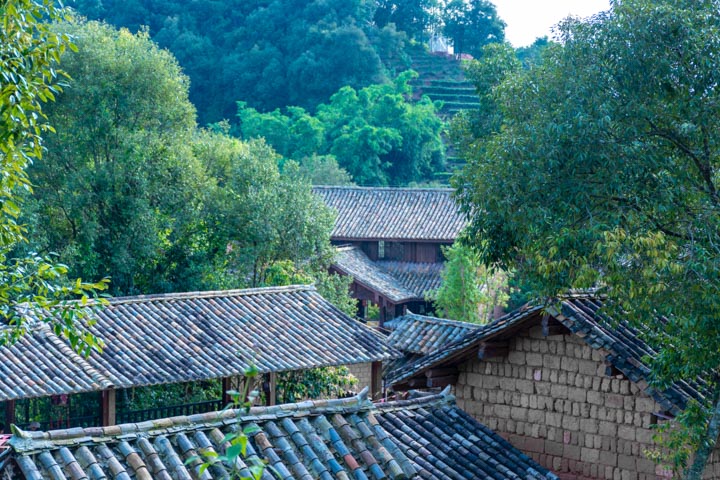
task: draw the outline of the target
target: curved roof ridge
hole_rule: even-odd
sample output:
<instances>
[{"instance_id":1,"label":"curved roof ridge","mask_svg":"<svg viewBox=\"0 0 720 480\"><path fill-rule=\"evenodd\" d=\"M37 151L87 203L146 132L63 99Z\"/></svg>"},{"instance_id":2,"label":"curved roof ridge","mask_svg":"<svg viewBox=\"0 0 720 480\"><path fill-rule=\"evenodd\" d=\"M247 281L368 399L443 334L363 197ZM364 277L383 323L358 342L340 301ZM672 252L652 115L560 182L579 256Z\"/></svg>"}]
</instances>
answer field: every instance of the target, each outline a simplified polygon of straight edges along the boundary
<instances>
[{"instance_id":1,"label":"curved roof ridge","mask_svg":"<svg viewBox=\"0 0 720 480\"><path fill-rule=\"evenodd\" d=\"M451 405L455 403L456 397L450 393L451 387L447 385L440 393L427 395L422 396L405 400L396 400L384 402L378 402L374 403L374 411L378 413L383 413L398 410L404 410L424 407L446 405Z\"/></svg>"},{"instance_id":2,"label":"curved roof ridge","mask_svg":"<svg viewBox=\"0 0 720 480\"><path fill-rule=\"evenodd\" d=\"M409 317L417 321L421 321L427 323L439 324L446 325L452 325L467 328L474 329L483 327L484 325L450 319L443 318L418 314L408 311L408 314L401 317L398 317L397 321L402 321L405 317Z\"/></svg>"},{"instance_id":3,"label":"curved roof ridge","mask_svg":"<svg viewBox=\"0 0 720 480\"><path fill-rule=\"evenodd\" d=\"M188 299L195 299L245 296L270 294L287 292L310 291L316 291L315 285L290 285L286 286L260 287L244 289L218 290L170 293L128 296L108 298L111 306L123 304L139 303Z\"/></svg>"},{"instance_id":4,"label":"curved roof ridge","mask_svg":"<svg viewBox=\"0 0 720 480\"><path fill-rule=\"evenodd\" d=\"M359 190L370 191L374 190L389 191L447 191L451 192L455 190L449 187L384 187L362 186L341 186L323 185L321 186L313 186L313 190L329 190L333 189L338 190Z\"/></svg>"},{"instance_id":5,"label":"curved roof ridge","mask_svg":"<svg viewBox=\"0 0 720 480\"><path fill-rule=\"evenodd\" d=\"M17 452L26 452L58 447L64 445L76 445L80 443L104 441L121 438L127 435L142 435L153 436L166 434L173 430L195 430L212 426L246 422L260 419L264 420L291 417L304 417L310 415L323 415L331 413L346 413L373 409L373 405L368 398L368 386L354 396L346 398L314 400L270 406L259 406L246 409L229 409L197 414L177 416L155 420L100 427L79 427L46 431L25 431L13 425L14 434L9 443Z\"/></svg>"}]
</instances>

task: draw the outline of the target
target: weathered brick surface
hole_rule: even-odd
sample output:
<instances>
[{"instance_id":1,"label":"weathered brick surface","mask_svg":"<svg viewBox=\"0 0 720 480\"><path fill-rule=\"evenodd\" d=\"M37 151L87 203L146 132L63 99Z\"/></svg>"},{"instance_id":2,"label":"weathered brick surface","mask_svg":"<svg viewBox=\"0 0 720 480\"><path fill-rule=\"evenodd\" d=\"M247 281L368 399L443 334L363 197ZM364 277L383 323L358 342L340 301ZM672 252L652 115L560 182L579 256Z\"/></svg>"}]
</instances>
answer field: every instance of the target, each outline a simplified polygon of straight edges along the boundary
<instances>
[{"instance_id":1,"label":"weathered brick surface","mask_svg":"<svg viewBox=\"0 0 720 480\"><path fill-rule=\"evenodd\" d=\"M347 367L351 374L355 376L358 380L357 390L361 390L367 386L370 387L372 380L371 369L372 363L362 363L358 364L348 365ZM473 388L468 387L469 391Z\"/></svg>"},{"instance_id":2,"label":"weathered brick surface","mask_svg":"<svg viewBox=\"0 0 720 480\"><path fill-rule=\"evenodd\" d=\"M662 410L659 405L636 385L621 375L611 377L605 376L604 351L594 350L573 334L543 337L541 327L534 327L510 340L509 356L484 360L472 360L460 366L461 372L455 391L460 407L500 434L541 464L568 480L611 479L628 479L645 480L669 477L668 472L647 458L645 453L657 448L652 442L653 413ZM720 478L720 452L716 450L711 459L704 478Z\"/></svg>"}]
</instances>

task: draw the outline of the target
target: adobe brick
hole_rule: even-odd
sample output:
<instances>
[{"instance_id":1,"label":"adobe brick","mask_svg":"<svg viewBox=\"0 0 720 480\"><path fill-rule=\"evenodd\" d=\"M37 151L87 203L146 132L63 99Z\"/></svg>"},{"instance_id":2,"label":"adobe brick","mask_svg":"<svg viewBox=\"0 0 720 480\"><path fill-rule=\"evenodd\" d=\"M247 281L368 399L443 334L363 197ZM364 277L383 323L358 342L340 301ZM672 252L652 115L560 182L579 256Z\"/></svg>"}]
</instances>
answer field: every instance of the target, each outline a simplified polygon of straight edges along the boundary
<instances>
[{"instance_id":1,"label":"adobe brick","mask_svg":"<svg viewBox=\"0 0 720 480\"><path fill-rule=\"evenodd\" d=\"M546 440L538 438L527 438L526 436L525 443L525 451L527 452L540 453L544 453Z\"/></svg>"},{"instance_id":2,"label":"adobe brick","mask_svg":"<svg viewBox=\"0 0 720 480\"><path fill-rule=\"evenodd\" d=\"M587 394L587 402L592 404L599 405L603 405L605 402L604 396L602 393L595 391L588 391Z\"/></svg>"},{"instance_id":3,"label":"adobe brick","mask_svg":"<svg viewBox=\"0 0 720 480\"><path fill-rule=\"evenodd\" d=\"M510 412L510 418L515 421L526 421L528 417L528 409L520 407L511 407Z\"/></svg>"},{"instance_id":4,"label":"adobe brick","mask_svg":"<svg viewBox=\"0 0 720 480\"><path fill-rule=\"evenodd\" d=\"M591 433L593 434L598 433L598 421L593 419L580 419L580 428L583 432L587 433Z\"/></svg>"},{"instance_id":5,"label":"adobe brick","mask_svg":"<svg viewBox=\"0 0 720 480\"><path fill-rule=\"evenodd\" d=\"M551 396L555 398L556 399L566 399L568 396L568 387L565 385L551 385Z\"/></svg>"},{"instance_id":6,"label":"adobe brick","mask_svg":"<svg viewBox=\"0 0 720 480\"><path fill-rule=\"evenodd\" d=\"M636 458L636 468L639 473L648 473L655 474L656 463L646 458Z\"/></svg>"},{"instance_id":7,"label":"adobe brick","mask_svg":"<svg viewBox=\"0 0 720 480\"><path fill-rule=\"evenodd\" d=\"M617 435L617 424L613 422L600 421L598 425L598 433L603 436L613 437Z\"/></svg>"},{"instance_id":8,"label":"adobe brick","mask_svg":"<svg viewBox=\"0 0 720 480\"><path fill-rule=\"evenodd\" d=\"M614 452L606 451L601 450L599 454L598 463L608 466L613 467L617 466L617 459L618 455Z\"/></svg>"},{"instance_id":9,"label":"adobe brick","mask_svg":"<svg viewBox=\"0 0 720 480\"><path fill-rule=\"evenodd\" d=\"M626 470L636 470L636 458L628 455L620 454L622 455L618 455L618 468Z\"/></svg>"},{"instance_id":10,"label":"adobe brick","mask_svg":"<svg viewBox=\"0 0 720 480\"><path fill-rule=\"evenodd\" d=\"M582 388L572 387L567 389L567 393L568 399L577 402L587 402L587 391Z\"/></svg>"},{"instance_id":11,"label":"adobe brick","mask_svg":"<svg viewBox=\"0 0 720 480\"><path fill-rule=\"evenodd\" d=\"M556 355L546 354L542 356L541 365L546 368L559 369L561 368L561 357Z\"/></svg>"},{"instance_id":12,"label":"adobe brick","mask_svg":"<svg viewBox=\"0 0 720 480\"><path fill-rule=\"evenodd\" d=\"M497 404L496 406L495 404L495 410L494 414L498 417L504 419L509 417L510 413L510 407L506 405Z\"/></svg>"},{"instance_id":13,"label":"adobe brick","mask_svg":"<svg viewBox=\"0 0 720 480\"><path fill-rule=\"evenodd\" d=\"M562 356L564 357L560 357L560 368L568 372L578 372L578 359Z\"/></svg>"},{"instance_id":14,"label":"adobe brick","mask_svg":"<svg viewBox=\"0 0 720 480\"><path fill-rule=\"evenodd\" d=\"M550 412L545 412L545 424L552 427L562 427L562 414Z\"/></svg>"},{"instance_id":15,"label":"adobe brick","mask_svg":"<svg viewBox=\"0 0 720 480\"><path fill-rule=\"evenodd\" d=\"M652 444L653 440L652 438L655 433L654 431L646 428L637 428L636 431L636 442L644 444Z\"/></svg>"},{"instance_id":16,"label":"adobe brick","mask_svg":"<svg viewBox=\"0 0 720 480\"><path fill-rule=\"evenodd\" d=\"M526 380L517 379L515 382L515 389L522 393L529 394L533 394L535 391L534 386L534 382L530 380Z\"/></svg>"},{"instance_id":17,"label":"adobe brick","mask_svg":"<svg viewBox=\"0 0 720 480\"><path fill-rule=\"evenodd\" d=\"M508 354L507 359L509 363L514 365L525 364L526 360L526 355L523 351L511 350Z\"/></svg>"},{"instance_id":18,"label":"adobe brick","mask_svg":"<svg viewBox=\"0 0 720 480\"><path fill-rule=\"evenodd\" d=\"M598 363L591 360L578 360L578 372L585 375L597 375L598 371Z\"/></svg>"},{"instance_id":19,"label":"adobe brick","mask_svg":"<svg viewBox=\"0 0 720 480\"><path fill-rule=\"evenodd\" d=\"M564 445L564 458L570 460L574 460L576 461L580 459L580 447L575 445Z\"/></svg>"},{"instance_id":20,"label":"adobe brick","mask_svg":"<svg viewBox=\"0 0 720 480\"><path fill-rule=\"evenodd\" d=\"M579 419L571 416L572 415L564 415L562 419L561 427L565 429L572 431L578 431L580 426Z\"/></svg>"},{"instance_id":21,"label":"adobe brick","mask_svg":"<svg viewBox=\"0 0 720 480\"><path fill-rule=\"evenodd\" d=\"M622 409L624 405L624 397L620 395L610 393L605 395L605 405L610 408Z\"/></svg>"},{"instance_id":22,"label":"adobe brick","mask_svg":"<svg viewBox=\"0 0 720 480\"><path fill-rule=\"evenodd\" d=\"M559 457L563 456L564 445L562 443L553 441L545 441L545 452L550 455Z\"/></svg>"}]
</instances>

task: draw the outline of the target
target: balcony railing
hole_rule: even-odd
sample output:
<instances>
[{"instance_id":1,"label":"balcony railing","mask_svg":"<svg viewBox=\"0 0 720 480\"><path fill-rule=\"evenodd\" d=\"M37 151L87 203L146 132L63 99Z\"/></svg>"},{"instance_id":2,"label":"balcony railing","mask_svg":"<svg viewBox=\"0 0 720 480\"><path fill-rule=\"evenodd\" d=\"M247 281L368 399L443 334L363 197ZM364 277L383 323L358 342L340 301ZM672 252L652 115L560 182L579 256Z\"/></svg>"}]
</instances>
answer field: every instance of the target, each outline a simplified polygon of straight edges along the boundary
<instances>
[{"instance_id":1,"label":"balcony railing","mask_svg":"<svg viewBox=\"0 0 720 480\"><path fill-rule=\"evenodd\" d=\"M116 418L116 423L120 424L129 423L135 423L144 421L177 416L184 416L220 410L224 407L222 400L212 400L203 402L165 407L161 407L142 410L126 411L118 410Z\"/></svg>"}]
</instances>

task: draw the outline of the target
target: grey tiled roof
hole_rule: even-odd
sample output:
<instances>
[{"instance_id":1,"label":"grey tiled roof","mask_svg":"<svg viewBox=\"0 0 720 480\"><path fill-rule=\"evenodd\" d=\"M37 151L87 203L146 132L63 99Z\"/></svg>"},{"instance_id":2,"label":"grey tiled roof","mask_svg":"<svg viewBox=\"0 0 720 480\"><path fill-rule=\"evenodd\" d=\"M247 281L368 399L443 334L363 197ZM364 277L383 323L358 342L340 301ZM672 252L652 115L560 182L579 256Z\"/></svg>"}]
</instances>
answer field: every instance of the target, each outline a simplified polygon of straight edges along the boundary
<instances>
[{"instance_id":1,"label":"grey tiled roof","mask_svg":"<svg viewBox=\"0 0 720 480\"><path fill-rule=\"evenodd\" d=\"M83 358L74 352L67 343L55 335L47 325L42 324L32 328L15 345L0 347L0 401L22 398L28 398L52 395L78 393L108 388L112 383L109 379L98 371Z\"/></svg>"},{"instance_id":2,"label":"grey tiled roof","mask_svg":"<svg viewBox=\"0 0 720 480\"><path fill-rule=\"evenodd\" d=\"M334 240L381 240L428 241L453 242L467 223L451 196L452 189L430 188L423 189L413 188L334 187L314 187L313 191L323 197L327 205L333 207L339 212L332 235Z\"/></svg>"},{"instance_id":3,"label":"grey tiled roof","mask_svg":"<svg viewBox=\"0 0 720 480\"><path fill-rule=\"evenodd\" d=\"M606 350L607 354L606 359L633 382L648 381L650 370L643 357L654 357L658 352L641 338L639 332L625 320L615 321L599 311L602 306L601 299L586 295L576 295L564 299L560 305L560 311L550 310L559 321L593 348ZM667 390L659 391L647 386L643 389L668 411L676 414L684 408L690 399L702 400L708 393L708 389L702 378L695 381L684 380L675 382Z\"/></svg>"},{"instance_id":4,"label":"grey tiled roof","mask_svg":"<svg viewBox=\"0 0 720 480\"><path fill-rule=\"evenodd\" d=\"M425 298L428 293L439 288L441 284L441 274L444 268L444 263L425 263L411 262L389 261L376 261L377 265L384 270L388 272L409 290L419 294L421 298Z\"/></svg>"},{"instance_id":5,"label":"grey tiled roof","mask_svg":"<svg viewBox=\"0 0 720 480\"><path fill-rule=\"evenodd\" d=\"M345 274L353 277L356 282L371 290L379 293L394 303L399 303L414 300L424 300L426 293L439 287L443 264L382 261L373 262L360 249L353 247L339 247L333 266Z\"/></svg>"},{"instance_id":6,"label":"grey tiled roof","mask_svg":"<svg viewBox=\"0 0 720 480\"><path fill-rule=\"evenodd\" d=\"M457 360L465 357L468 351L476 349L479 343L521 323L534 318L538 318L542 311L540 306L529 308L522 308L506 315L490 323L470 332L463 337L448 345L444 348L410 363L395 371L385 379L388 386L399 384L437 365Z\"/></svg>"},{"instance_id":7,"label":"grey tiled roof","mask_svg":"<svg viewBox=\"0 0 720 480\"><path fill-rule=\"evenodd\" d=\"M203 450L222 454L229 445L224 439L227 433L251 426L247 454L236 466L241 469L259 458L266 460L276 473L272 476L267 469L263 478L341 480L394 479L457 479L558 478L453 405L452 397L445 393L413 400L373 406L362 392L358 397L255 408L243 413L232 410L118 426L43 432L21 432L10 440L12 462L7 462L5 467L16 464L26 479L64 478L63 471L73 478L98 479L103 478L157 480L175 480L197 478L209 480L227 477L230 465L222 463L207 469L203 477L198 474L199 460L186 462Z\"/></svg>"},{"instance_id":8,"label":"grey tiled roof","mask_svg":"<svg viewBox=\"0 0 720 480\"><path fill-rule=\"evenodd\" d=\"M166 383L176 383L240 375L252 364L262 372L299 370L322 366L344 365L386 360L400 356L378 333L344 314L320 296L312 285L241 290L128 297L111 299L110 305L95 314L97 323L89 329L106 344L102 354L95 352L86 360L70 353L64 342L48 331L25 337L18 345L0 348L0 358L14 358L9 368L16 372L0 380L0 399L17 398L102 389L111 386L118 388Z\"/></svg>"},{"instance_id":9,"label":"grey tiled roof","mask_svg":"<svg viewBox=\"0 0 720 480\"><path fill-rule=\"evenodd\" d=\"M667 390L659 391L647 385L650 370L643 357L656 355L657 351L643 340L636 329L625 320L617 321L607 317L599 311L603 301L592 295L579 294L568 296L558 301L559 309L553 306L546 308L538 306L520 309L474 331L443 349L409 363L394 371L385 378L387 385L399 385L429 369L460 362L476 351L480 343L496 338L506 338L527 322L539 322L544 311L584 340L593 349L602 349L609 363L616 368L632 381L639 383L642 389L656 400L668 411L675 414L682 410L690 399L702 399L706 394L705 385L701 378L694 381L679 381L671 385Z\"/></svg>"},{"instance_id":10,"label":"grey tiled roof","mask_svg":"<svg viewBox=\"0 0 720 480\"><path fill-rule=\"evenodd\" d=\"M419 315L413 313L385 322L384 327L392 331L387 340L389 344L395 348L404 352L421 354L425 355L433 352L464 337L469 333L482 327L480 325L464 322Z\"/></svg>"},{"instance_id":11,"label":"grey tiled roof","mask_svg":"<svg viewBox=\"0 0 720 480\"><path fill-rule=\"evenodd\" d=\"M345 274L353 277L354 281L373 291L380 293L391 301L398 303L422 298L419 293L409 289L395 277L371 260L359 249L352 247L340 247L333 263L333 267Z\"/></svg>"}]
</instances>

